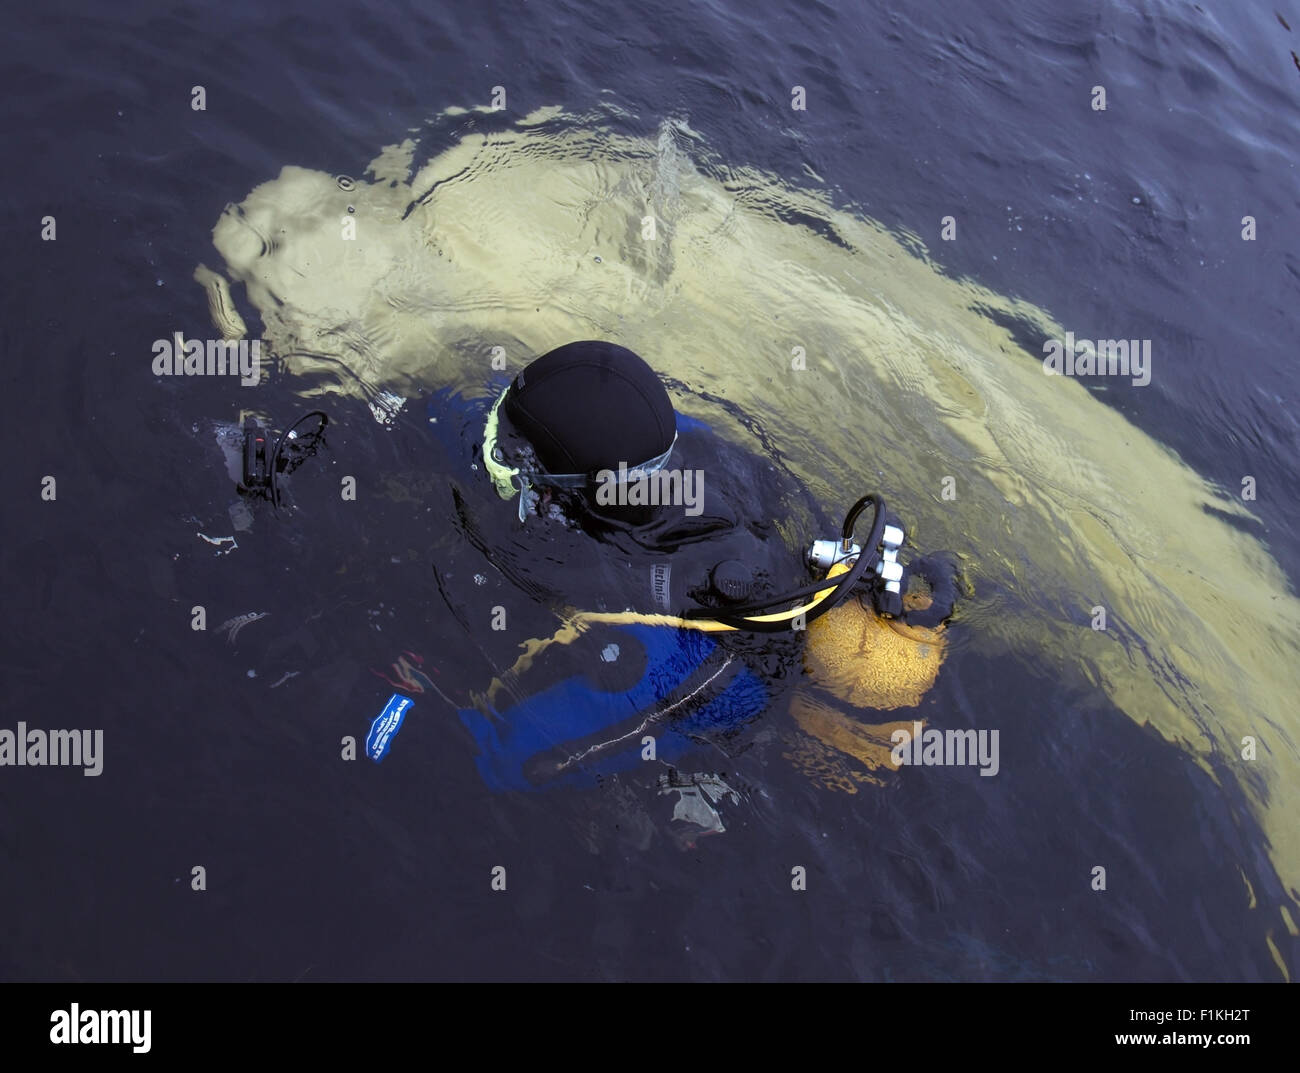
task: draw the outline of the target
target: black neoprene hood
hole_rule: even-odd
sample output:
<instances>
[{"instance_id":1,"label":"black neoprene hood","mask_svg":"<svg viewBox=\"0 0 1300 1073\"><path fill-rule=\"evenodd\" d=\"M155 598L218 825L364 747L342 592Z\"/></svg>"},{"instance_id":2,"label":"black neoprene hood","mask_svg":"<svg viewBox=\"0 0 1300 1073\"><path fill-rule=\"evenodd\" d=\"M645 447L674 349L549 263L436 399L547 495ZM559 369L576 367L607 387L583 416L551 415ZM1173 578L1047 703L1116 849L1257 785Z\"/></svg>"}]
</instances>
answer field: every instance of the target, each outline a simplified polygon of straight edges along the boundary
<instances>
[{"instance_id":1,"label":"black neoprene hood","mask_svg":"<svg viewBox=\"0 0 1300 1073\"><path fill-rule=\"evenodd\" d=\"M533 361L514 378L501 407L514 431L528 440L546 471L555 474L595 473L603 469L617 469L621 463L631 468L657 458L670 448L676 434L676 416L666 390L657 374L640 356L622 346L602 341L577 341L560 346Z\"/></svg>"}]
</instances>

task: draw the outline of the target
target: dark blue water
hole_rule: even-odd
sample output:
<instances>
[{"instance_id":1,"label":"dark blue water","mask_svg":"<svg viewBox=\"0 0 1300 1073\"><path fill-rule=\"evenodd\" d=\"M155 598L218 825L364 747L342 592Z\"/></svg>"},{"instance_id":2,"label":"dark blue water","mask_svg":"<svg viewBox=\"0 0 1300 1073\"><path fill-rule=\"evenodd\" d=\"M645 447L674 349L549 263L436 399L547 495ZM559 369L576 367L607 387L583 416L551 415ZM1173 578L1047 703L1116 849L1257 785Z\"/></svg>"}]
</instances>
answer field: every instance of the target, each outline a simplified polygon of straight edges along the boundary
<instances>
[{"instance_id":1,"label":"dark blue water","mask_svg":"<svg viewBox=\"0 0 1300 1073\"><path fill-rule=\"evenodd\" d=\"M464 554L431 477L438 445L425 433L380 430L360 404L333 405L332 455L294 481L298 510L257 528L227 557L198 541L232 497L210 427L236 417L230 388L203 379L161 383L149 374L150 343L208 315L191 277L222 208L290 163L347 175L445 109L485 104L500 83L516 116L553 103L575 113L612 101L648 136L665 117L686 117L722 160L830 185L838 201L919 236L945 269L1046 307L1080 335L1159 338L1170 372L1107 401L1229 490L1255 475L1262 538L1293 580L1298 574L1294 313L1299 277L1300 13L1236 4L1018 4L980 5L562 4L49 4L7 11L4 45L6 270L0 310L4 386L3 723L104 728L105 774L0 767L0 912L11 922L0 947L5 979L465 979L1272 980L1297 974L1297 939L1249 902L1295 906L1230 775L1215 780L1101 698L957 647L932 702L971 718L1005 695L1003 775L992 781L958 770L851 796L825 794L779 763L781 726L759 727L740 756L703 747L689 770L723 770L746 794L721 834L684 850L665 834L670 807L647 775L541 794L493 794L475 769L473 743L448 704L423 694L383 766L340 760L340 738L361 734L392 690L373 673L414 650L458 700L483 670L439 594L434 571ZM428 494L337 513L331 465ZM225 617L267 610L229 646L212 632ZM287 414L303 407L287 388L271 386L257 404ZM1036 732L1044 712L1069 714L1068 742ZM1085 876L1102 859L1120 880L1098 897ZM960 217L960 242L937 241L942 216ZM209 607L209 632L189 628L196 604ZM789 109L791 86L807 87L807 111ZM57 501L39 499L44 475L58 476ZM57 218L57 242L39 241L44 216ZM808 869L808 891L790 890L793 866ZM508 869L508 891L489 889L494 866ZM1241 241L1242 216L1256 217L1258 240ZM1090 109L1095 84L1108 90L1107 112ZM191 891L192 867L206 868L207 891ZM206 88L207 110L190 109L193 86Z\"/></svg>"}]
</instances>

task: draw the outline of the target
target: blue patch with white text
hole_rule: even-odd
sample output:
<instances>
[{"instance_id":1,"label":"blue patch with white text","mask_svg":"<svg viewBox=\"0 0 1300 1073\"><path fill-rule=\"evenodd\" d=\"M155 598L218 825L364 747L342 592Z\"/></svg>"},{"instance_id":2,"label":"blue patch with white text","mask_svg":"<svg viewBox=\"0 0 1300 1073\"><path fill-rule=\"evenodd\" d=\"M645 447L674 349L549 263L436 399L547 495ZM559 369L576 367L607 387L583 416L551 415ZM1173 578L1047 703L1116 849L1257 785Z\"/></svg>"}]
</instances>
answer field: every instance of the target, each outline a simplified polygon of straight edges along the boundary
<instances>
[{"instance_id":1,"label":"blue patch with white text","mask_svg":"<svg viewBox=\"0 0 1300 1073\"><path fill-rule=\"evenodd\" d=\"M373 720L366 742L366 754L376 763L381 762L388 751L392 739L400 728L406 713L414 704L410 698L395 693L389 700L383 711Z\"/></svg>"}]
</instances>

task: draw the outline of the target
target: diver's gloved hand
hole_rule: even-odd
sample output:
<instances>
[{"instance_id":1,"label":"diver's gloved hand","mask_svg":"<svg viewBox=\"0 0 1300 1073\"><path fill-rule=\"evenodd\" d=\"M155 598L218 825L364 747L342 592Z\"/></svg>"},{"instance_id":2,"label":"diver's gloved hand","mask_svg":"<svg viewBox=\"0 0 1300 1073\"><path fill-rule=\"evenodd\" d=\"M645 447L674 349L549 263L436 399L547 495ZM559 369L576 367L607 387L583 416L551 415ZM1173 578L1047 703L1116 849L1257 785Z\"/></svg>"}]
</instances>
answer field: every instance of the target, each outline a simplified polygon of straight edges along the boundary
<instances>
[{"instance_id":1,"label":"diver's gloved hand","mask_svg":"<svg viewBox=\"0 0 1300 1073\"><path fill-rule=\"evenodd\" d=\"M909 626L931 628L937 627L953 615L957 594L957 562L950 553L932 553L914 560L905 567L901 593L897 595L901 609L893 615Z\"/></svg>"}]
</instances>

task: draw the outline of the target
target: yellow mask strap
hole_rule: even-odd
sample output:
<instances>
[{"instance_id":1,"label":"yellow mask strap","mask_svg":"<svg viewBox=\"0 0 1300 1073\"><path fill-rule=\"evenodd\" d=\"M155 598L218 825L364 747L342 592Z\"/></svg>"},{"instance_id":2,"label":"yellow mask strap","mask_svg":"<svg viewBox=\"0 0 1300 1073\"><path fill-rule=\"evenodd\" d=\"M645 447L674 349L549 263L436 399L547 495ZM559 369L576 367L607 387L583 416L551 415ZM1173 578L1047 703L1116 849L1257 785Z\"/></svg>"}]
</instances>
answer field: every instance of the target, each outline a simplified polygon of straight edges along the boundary
<instances>
[{"instance_id":1,"label":"yellow mask strap","mask_svg":"<svg viewBox=\"0 0 1300 1073\"><path fill-rule=\"evenodd\" d=\"M514 480L520 473L518 468L508 466L494 458L499 430L499 409L509 389L508 385L492 406L485 427L483 442L483 455L485 466L498 494L502 499L510 500L519 490Z\"/></svg>"}]
</instances>

